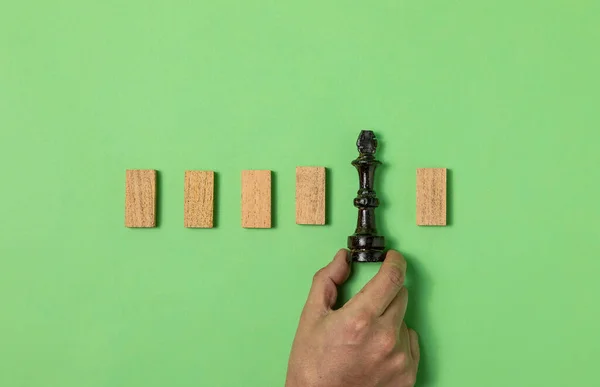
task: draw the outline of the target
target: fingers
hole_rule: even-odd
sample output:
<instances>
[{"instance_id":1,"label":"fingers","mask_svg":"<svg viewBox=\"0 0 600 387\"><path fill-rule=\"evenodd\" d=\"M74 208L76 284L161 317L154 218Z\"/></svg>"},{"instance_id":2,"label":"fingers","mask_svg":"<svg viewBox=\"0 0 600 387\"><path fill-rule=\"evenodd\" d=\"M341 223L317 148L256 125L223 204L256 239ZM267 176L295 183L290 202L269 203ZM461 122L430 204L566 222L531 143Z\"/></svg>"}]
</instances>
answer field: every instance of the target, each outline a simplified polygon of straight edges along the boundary
<instances>
[{"instance_id":1,"label":"fingers","mask_svg":"<svg viewBox=\"0 0 600 387\"><path fill-rule=\"evenodd\" d=\"M408 328L408 332L410 341L410 347L411 355L418 369L418 365L420 360L420 348L418 340L418 335L415 330L409 329Z\"/></svg>"},{"instance_id":2,"label":"fingers","mask_svg":"<svg viewBox=\"0 0 600 387\"><path fill-rule=\"evenodd\" d=\"M342 249L337 252L332 261L326 266L318 271L313 278L313 283L307 300L306 309L315 313L321 314L330 310L334 305L337 299L337 287L345 282L350 274L349 253L346 249Z\"/></svg>"},{"instance_id":3,"label":"fingers","mask_svg":"<svg viewBox=\"0 0 600 387\"><path fill-rule=\"evenodd\" d=\"M390 304L381 317L384 320L388 320L391 325L399 327L404 318L407 309L408 299L408 290L403 286L394 299Z\"/></svg>"},{"instance_id":4,"label":"fingers","mask_svg":"<svg viewBox=\"0 0 600 387\"><path fill-rule=\"evenodd\" d=\"M355 296L352 303L354 307L370 309L377 316L381 316L392 302L403 287L406 273L406 262L403 256L397 251L391 250L387 252L386 257L378 272L364 287L360 293Z\"/></svg>"}]
</instances>

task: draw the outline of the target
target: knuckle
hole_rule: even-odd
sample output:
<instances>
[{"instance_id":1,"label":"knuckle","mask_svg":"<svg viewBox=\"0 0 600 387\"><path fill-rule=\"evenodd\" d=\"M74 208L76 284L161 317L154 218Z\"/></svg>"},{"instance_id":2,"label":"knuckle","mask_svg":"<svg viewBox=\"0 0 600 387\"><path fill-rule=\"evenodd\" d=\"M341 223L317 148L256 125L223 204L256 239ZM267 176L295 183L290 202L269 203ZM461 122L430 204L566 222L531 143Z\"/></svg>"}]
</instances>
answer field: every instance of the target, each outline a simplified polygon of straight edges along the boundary
<instances>
[{"instance_id":1,"label":"knuckle","mask_svg":"<svg viewBox=\"0 0 600 387\"><path fill-rule=\"evenodd\" d=\"M395 267L391 266L385 270L385 273L392 284L397 287L402 287L404 283L404 278L405 276L403 272L399 269Z\"/></svg>"},{"instance_id":2,"label":"knuckle","mask_svg":"<svg viewBox=\"0 0 600 387\"><path fill-rule=\"evenodd\" d=\"M362 331L367 330L370 324L370 316L366 313L362 313L355 316L352 320L352 327L354 331Z\"/></svg>"},{"instance_id":3,"label":"knuckle","mask_svg":"<svg viewBox=\"0 0 600 387\"><path fill-rule=\"evenodd\" d=\"M408 363L409 359L407 354L403 352L398 352L394 357L394 361L393 359L394 364L394 368L398 371L405 371L407 368Z\"/></svg>"},{"instance_id":4,"label":"knuckle","mask_svg":"<svg viewBox=\"0 0 600 387\"><path fill-rule=\"evenodd\" d=\"M416 382L416 371L413 369L412 369L404 374L404 382L405 386L410 387L414 386Z\"/></svg>"},{"instance_id":5,"label":"knuckle","mask_svg":"<svg viewBox=\"0 0 600 387\"><path fill-rule=\"evenodd\" d=\"M369 314L363 312L347 320L345 328L345 332L348 338L353 341L359 341L366 336L366 332L370 329L371 322L371 318Z\"/></svg>"},{"instance_id":6,"label":"knuckle","mask_svg":"<svg viewBox=\"0 0 600 387\"><path fill-rule=\"evenodd\" d=\"M326 268L321 268L314 274L313 278L313 282L317 282L321 280L322 280L325 275Z\"/></svg>"},{"instance_id":7,"label":"knuckle","mask_svg":"<svg viewBox=\"0 0 600 387\"><path fill-rule=\"evenodd\" d=\"M393 331L385 331L380 335L379 340L379 347L380 352L387 354L392 353L395 349L397 345L397 334Z\"/></svg>"}]
</instances>

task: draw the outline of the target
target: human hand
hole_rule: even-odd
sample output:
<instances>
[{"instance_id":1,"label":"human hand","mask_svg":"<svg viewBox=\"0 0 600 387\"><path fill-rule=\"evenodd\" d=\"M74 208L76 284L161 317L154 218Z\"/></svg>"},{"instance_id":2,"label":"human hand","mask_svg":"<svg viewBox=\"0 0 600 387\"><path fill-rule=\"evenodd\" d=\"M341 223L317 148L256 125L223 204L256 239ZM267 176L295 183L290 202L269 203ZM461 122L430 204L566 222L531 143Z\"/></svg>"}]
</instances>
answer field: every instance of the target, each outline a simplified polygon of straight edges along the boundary
<instances>
[{"instance_id":1,"label":"human hand","mask_svg":"<svg viewBox=\"0 0 600 387\"><path fill-rule=\"evenodd\" d=\"M302 312L289 359L286 387L412 387L415 383L420 354L417 333L406 326L403 320L407 308L408 294L404 284L407 263L399 252L389 250L380 270L365 287L341 308L333 310L338 294L337 287L346 281L350 273L349 252L341 249L329 264L315 274L306 304Z\"/></svg>"}]
</instances>

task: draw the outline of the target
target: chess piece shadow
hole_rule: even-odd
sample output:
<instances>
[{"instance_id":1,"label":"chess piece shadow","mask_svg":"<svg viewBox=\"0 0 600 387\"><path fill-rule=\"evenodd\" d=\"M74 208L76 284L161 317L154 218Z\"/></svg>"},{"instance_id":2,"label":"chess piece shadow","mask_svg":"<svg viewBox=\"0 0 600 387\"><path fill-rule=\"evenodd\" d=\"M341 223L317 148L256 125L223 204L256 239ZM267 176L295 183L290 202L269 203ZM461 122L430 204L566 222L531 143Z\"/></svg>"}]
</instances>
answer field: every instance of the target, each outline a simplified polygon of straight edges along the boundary
<instances>
[{"instance_id":1,"label":"chess piece shadow","mask_svg":"<svg viewBox=\"0 0 600 387\"><path fill-rule=\"evenodd\" d=\"M385 189L386 184L391 178L388 167L391 158L386 157L387 145L383 137L378 135L380 147L378 151L382 164L378 171L378 183L376 189L377 194L380 200L378 223L381 234L386 237L386 250L393 249L401 252L407 262L407 275L405 285L408 291L409 300L405 320L408 327L413 329L419 334L420 354L420 361L416 387L427 387L435 385L435 372L437 360L436 355L433 350L436 342L426 308L432 286L432 282L423 265L411 253L404 250L397 236L392 234L388 226L393 221L389 216L388 205L390 198ZM400 200L415 200L411 196Z\"/></svg>"}]
</instances>

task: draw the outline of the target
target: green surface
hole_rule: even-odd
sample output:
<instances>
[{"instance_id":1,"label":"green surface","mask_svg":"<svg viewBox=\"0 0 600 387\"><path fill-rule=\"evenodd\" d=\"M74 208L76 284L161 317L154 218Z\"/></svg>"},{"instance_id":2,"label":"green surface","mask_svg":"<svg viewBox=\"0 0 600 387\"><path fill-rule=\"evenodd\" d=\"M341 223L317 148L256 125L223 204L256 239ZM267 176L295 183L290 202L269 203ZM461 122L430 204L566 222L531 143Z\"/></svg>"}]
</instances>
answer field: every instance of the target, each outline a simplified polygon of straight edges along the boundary
<instances>
[{"instance_id":1,"label":"green surface","mask_svg":"<svg viewBox=\"0 0 600 387\"><path fill-rule=\"evenodd\" d=\"M328 262L352 231L357 216L351 204L357 187L356 173L349 163L356 155L354 144L360 129L374 129L380 137L383 166L378 176L381 228L392 246L408 256L411 303L407 322L420 332L423 354L420 386L458 387L555 386L597 386L600 265L599 209L600 81L600 7L598 1L396 1L358 2L286 1L2 1L0 8L0 163L3 167L0 200L0 386L9 387L283 386L289 348L313 273ZM159 229L131 230L123 226L125 168L153 168L160 171ZM294 224L294 168L298 165L322 165L329 168L329 223L322 228ZM415 225L415 168L450 167L450 227L420 228ZM247 168L274 169L274 230L245 230L240 227L240 170ZM218 172L217 228L210 230L183 229L183 175L185 169L212 169Z\"/></svg>"}]
</instances>

